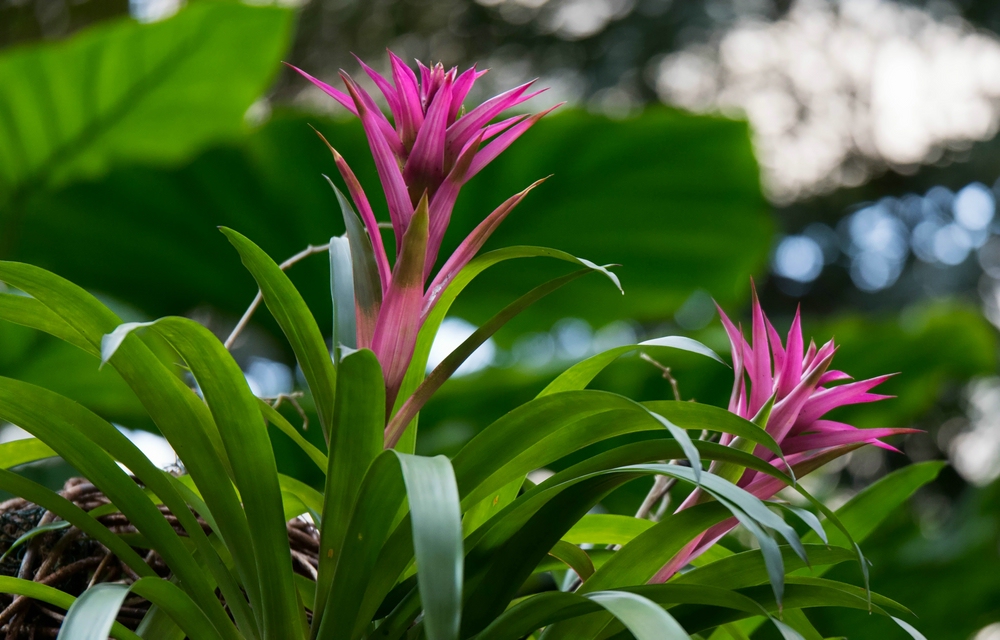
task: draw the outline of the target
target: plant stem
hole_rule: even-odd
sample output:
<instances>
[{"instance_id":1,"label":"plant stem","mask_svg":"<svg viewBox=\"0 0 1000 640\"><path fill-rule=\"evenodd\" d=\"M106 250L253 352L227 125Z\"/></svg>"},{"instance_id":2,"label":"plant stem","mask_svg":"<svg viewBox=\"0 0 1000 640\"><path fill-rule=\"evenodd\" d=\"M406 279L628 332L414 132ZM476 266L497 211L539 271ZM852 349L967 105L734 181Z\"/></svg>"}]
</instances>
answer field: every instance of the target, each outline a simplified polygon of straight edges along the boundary
<instances>
[{"instance_id":1,"label":"plant stem","mask_svg":"<svg viewBox=\"0 0 1000 640\"><path fill-rule=\"evenodd\" d=\"M224 344L226 350L231 349L236 340L240 334L245 328L262 301L262 293L258 290L257 294L248 308L232 331ZM279 265L280 269L284 271L293 265L312 255L324 252L329 251L329 244L318 246L308 245L305 249L287 259Z\"/></svg>"}]
</instances>

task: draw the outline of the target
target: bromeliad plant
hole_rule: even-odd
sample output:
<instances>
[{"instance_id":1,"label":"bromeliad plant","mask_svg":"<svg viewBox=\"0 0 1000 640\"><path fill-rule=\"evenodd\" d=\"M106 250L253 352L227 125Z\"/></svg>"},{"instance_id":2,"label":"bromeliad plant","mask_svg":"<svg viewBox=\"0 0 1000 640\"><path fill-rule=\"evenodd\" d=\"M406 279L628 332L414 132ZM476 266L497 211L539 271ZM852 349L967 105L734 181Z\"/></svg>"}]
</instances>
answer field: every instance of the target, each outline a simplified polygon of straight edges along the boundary
<instances>
[{"instance_id":1,"label":"bromeliad plant","mask_svg":"<svg viewBox=\"0 0 1000 640\"><path fill-rule=\"evenodd\" d=\"M335 312L333 355L306 304L280 267L248 238L224 228L294 352L314 402L328 447L314 448L269 404L255 397L225 345L193 320L171 316L145 325L126 324L89 293L53 274L26 264L0 263L0 280L26 295L0 294L0 317L58 336L114 368L132 389L184 465L180 476L157 468L109 422L56 393L14 379L0 379L0 419L18 425L36 439L0 445L1 467L59 455L85 475L135 527L139 536L119 536L101 522L110 509L90 513L12 471L0 469L0 487L33 502L103 545L139 578L124 584L96 584L77 597L23 578L0 577L0 589L68 609L60 638L190 638L194 640L362 639L688 638L690 633L739 638L758 620L773 620L785 638L817 637L801 609L840 605L884 613L905 608L859 587L802 575L798 570L863 558L852 534L866 535L813 499L793 478L890 431L861 432L819 419L833 406L866 399L871 382L825 388L844 375L828 372L832 345L804 354L797 320L786 348L755 305L752 348L728 321L737 379L731 411L679 400L642 403L585 387L617 357L637 350L682 349L722 361L709 348L685 337L666 337L601 353L568 369L540 393L481 432L452 459L411 455L418 411L439 386L490 335L529 304L584 274L598 272L619 284L608 269L552 249L516 247L473 256L526 191L516 195L488 216L432 278L438 249L460 186L543 114L491 123L502 111L532 96L521 86L462 114L462 103L479 72L421 67L421 79L392 56L393 82L364 67L388 100L394 125L345 73L347 94L309 78L358 115L365 127L387 200L399 251L390 266L368 198L341 156L333 155L355 206L337 191L348 234L330 242L331 282ZM559 258L584 268L536 287L502 310L425 377L429 345L454 298L478 273L506 259L541 256ZM671 478L694 489L682 509L660 521L589 512L613 490L648 476ZM321 491L278 473L266 425L287 433L326 477ZM311 517L318 533L319 560L313 576L294 573L286 522ZM783 486L799 492L826 520L825 527L812 511L781 505L814 530L804 539L765 501ZM760 549L734 554L712 544L737 521L756 537ZM114 622L130 591L154 604L136 630ZM577 462L535 486L526 474L572 454ZM885 495L903 495L931 477L907 471L904 491L895 479ZM170 579L158 577L137 549L154 551L170 570ZM159 339L169 344L185 365L182 371L151 348ZM691 439L691 431L723 435L720 441ZM160 505L177 519L180 533L168 522ZM749 398L744 390L743 371L751 376Z\"/></svg>"}]
</instances>

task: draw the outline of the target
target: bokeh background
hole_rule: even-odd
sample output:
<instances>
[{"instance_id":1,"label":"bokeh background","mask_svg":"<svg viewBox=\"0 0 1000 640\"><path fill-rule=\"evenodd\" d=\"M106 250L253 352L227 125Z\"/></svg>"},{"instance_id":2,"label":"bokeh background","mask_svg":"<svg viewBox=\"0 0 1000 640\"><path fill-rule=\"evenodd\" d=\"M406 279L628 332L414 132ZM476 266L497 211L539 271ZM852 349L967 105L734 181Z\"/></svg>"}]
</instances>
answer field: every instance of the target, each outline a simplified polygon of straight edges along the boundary
<instances>
[{"instance_id":1,"label":"bokeh background","mask_svg":"<svg viewBox=\"0 0 1000 640\"><path fill-rule=\"evenodd\" d=\"M386 46L405 58L490 69L469 102L534 78L550 89L524 106L535 110L566 101L464 190L445 244L453 246L495 205L541 176L555 175L516 210L489 245L549 245L601 263L619 263L625 297L597 278L581 281L536 306L482 347L422 414L419 451L452 453L484 426L539 391L561 368L598 350L666 334L689 334L724 352L727 347L712 301L745 320L752 277L775 324L783 330L800 304L807 334L841 344L836 364L858 378L899 371L883 388L898 398L840 414L856 425L923 429L898 441L902 455L868 447L811 477L809 487L835 506L887 472L915 461L946 459L952 464L866 543L875 589L915 609L928 638L1000 640L1000 380L997 369L997 327L1000 323L1000 4L990 0L708 0L318 0L272 5L170 0L0 0L0 258L28 261L52 269L99 294L128 321L184 313L227 335L255 293L254 283L216 227L232 226L260 244L278 261L344 231L323 173L335 174L330 156L306 125L316 126L343 153L373 195L378 185L360 128L332 101L279 64L284 59L332 83L340 67L359 77L352 51L384 71ZM0 372L59 390L106 415L166 465L174 461L121 381L79 351L13 325L0 324ZM446 322L430 359L437 362L495 310L561 268L541 261L497 268L471 286ZM256 392L270 398L301 386L290 353L263 312L234 349ZM732 374L719 366L664 352L684 398L723 404ZM635 357L621 359L594 383L642 400L670 397L670 387L655 368ZM825 636L858 639L903 637L900 630L865 614L810 614ZM289 271L325 328L330 322L328 262L316 256ZM641 500L644 486L616 493L606 507L628 512ZM307 470L278 436L283 469L312 482ZM26 471L57 486L72 469L45 466ZM21 435L9 425L0 429L0 441Z\"/></svg>"}]
</instances>

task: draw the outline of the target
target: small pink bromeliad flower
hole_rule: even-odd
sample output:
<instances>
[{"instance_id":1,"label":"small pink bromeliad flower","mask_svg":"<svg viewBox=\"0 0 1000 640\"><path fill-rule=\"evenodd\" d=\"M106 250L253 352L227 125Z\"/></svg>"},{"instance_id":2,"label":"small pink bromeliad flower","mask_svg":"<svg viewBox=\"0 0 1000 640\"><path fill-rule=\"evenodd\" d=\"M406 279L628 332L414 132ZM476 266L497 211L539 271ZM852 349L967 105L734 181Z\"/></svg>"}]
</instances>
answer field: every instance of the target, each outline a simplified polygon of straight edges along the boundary
<instances>
[{"instance_id":1,"label":"small pink bromeliad flower","mask_svg":"<svg viewBox=\"0 0 1000 640\"><path fill-rule=\"evenodd\" d=\"M379 109L373 98L345 72L340 72L347 93L343 92L292 66L292 68L361 119L385 196L395 238L396 253L394 266L390 267L376 220L364 190L343 157L331 147L338 168L371 239L383 297L378 309L357 309L357 347L373 349L384 369L389 406L393 403L413 355L418 331L447 285L472 258L507 215L539 181L499 205L461 244L431 280L431 273L461 187L553 108L533 115L518 115L493 123L502 113L541 92L529 92L530 82L493 97L465 113L462 105L477 79L487 72L471 68L459 74L457 68L446 69L440 64L428 67L418 62L420 78L398 57L389 51L392 82L358 59L359 63L384 96L392 116L392 123Z\"/></svg>"},{"instance_id":2,"label":"small pink bromeliad flower","mask_svg":"<svg viewBox=\"0 0 1000 640\"><path fill-rule=\"evenodd\" d=\"M785 343L764 314L754 290L753 294L751 343L746 342L741 327L736 327L719 307L719 313L731 344L735 379L728 410L750 421L773 399L773 405L766 423L766 431L778 444L788 464L799 478L862 444L870 444L895 452L899 450L879 440L884 437L919 431L914 429L896 428L859 429L851 425L823 418L827 413L842 406L878 401L893 397L869 392L894 374L838 385L832 384L852 379L846 372L830 369L837 348L832 339L818 348L811 340L808 348L804 345L800 313L796 313ZM656 574L652 582L665 582L678 570L706 550L737 525L736 520L732 519L714 526L693 541ZM770 499L785 486L781 481L766 474L748 469L736 480L737 484L762 500ZM786 472L785 462L763 447L757 446L753 453ZM702 500L701 492L695 490L677 510L682 510ZM720 444L735 446L733 436L724 433Z\"/></svg>"}]
</instances>

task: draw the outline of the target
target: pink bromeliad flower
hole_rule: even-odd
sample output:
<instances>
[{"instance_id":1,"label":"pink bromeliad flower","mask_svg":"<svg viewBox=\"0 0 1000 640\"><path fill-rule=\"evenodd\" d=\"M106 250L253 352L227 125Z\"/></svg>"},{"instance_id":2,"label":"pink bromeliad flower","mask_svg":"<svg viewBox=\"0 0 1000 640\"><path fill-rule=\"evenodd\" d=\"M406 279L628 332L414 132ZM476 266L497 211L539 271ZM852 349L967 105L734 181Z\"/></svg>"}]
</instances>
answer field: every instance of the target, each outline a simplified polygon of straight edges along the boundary
<instances>
[{"instance_id":1,"label":"pink bromeliad flower","mask_svg":"<svg viewBox=\"0 0 1000 640\"><path fill-rule=\"evenodd\" d=\"M773 404L765 429L780 446L788 465L800 477L862 444L870 444L896 452L896 448L881 441L883 437L919 431L914 429L896 428L860 429L845 423L824 419L825 415L838 407L877 401L893 397L869 392L894 374L838 385L832 384L853 379L847 373L830 368L837 348L832 340L817 348L813 341L805 348L802 334L800 312L796 313L785 343L764 314L754 290L753 295L751 343L746 342L741 328L736 327L719 307L719 313L731 343L735 379L728 410L750 421L773 398ZM714 526L693 541L656 574L651 582L665 582L678 570L710 547L737 525L736 519L732 519ZM770 499L786 485L767 474L747 469L738 479L737 484L762 500ZM765 448L758 446L753 453L786 472L785 463ZM679 507L678 512L699 502L703 497L700 491L694 491ZM720 444L733 446L734 437L724 433Z\"/></svg>"},{"instance_id":2,"label":"pink bromeliad flower","mask_svg":"<svg viewBox=\"0 0 1000 640\"><path fill-rule=\"evenodd\" d=\"M338 168L370 237L382 290L382 300L378 308L357 310L357 347L373 349L382 365L387 387L387 399L391 407L413 355L418 331L447 285L472 258L494 230L537 182L500 205L466 238L434 277L430 278L461 187L550 110L532 115L518 115L493 123L505 111L537 95L541 91L529 92L530 82L493 97L465 113L462 104L477 79L487 72L471 68L461 73L455 68L446 71L441 64L428 67L418 62L420 78L398 57L390 51L391 81L358 59L361 66L384 96L392 116L392 123L379 109L373 98L345 72L340 73L347 92L333 87L296 68L291 67L361 119L387 202L395 239L396 253L394 265L390 266L376 220L366 194L344 158L331 147Z\"/></svg>"}]
</instances>

